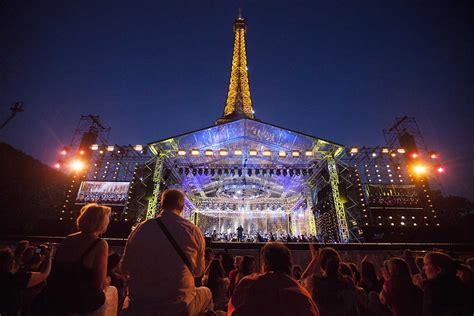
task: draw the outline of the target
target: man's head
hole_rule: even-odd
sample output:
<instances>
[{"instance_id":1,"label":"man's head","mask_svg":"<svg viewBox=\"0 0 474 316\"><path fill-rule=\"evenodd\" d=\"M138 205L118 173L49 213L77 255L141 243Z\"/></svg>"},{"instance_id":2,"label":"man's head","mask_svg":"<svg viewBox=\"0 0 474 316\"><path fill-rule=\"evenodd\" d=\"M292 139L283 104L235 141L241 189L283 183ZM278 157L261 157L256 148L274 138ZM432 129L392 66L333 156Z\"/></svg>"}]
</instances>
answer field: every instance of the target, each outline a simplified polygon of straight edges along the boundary
<instances>
[{"instance_id":1,"label":"man's head","mask_svg":"<svg viewBox=\"0 0 474 316\"><path fill-rule=\"evenodd\" d=\"M161 198L160 207L162 211L174 211L178 213L182 212L184 208L185 197L184 193L180 190L176 189L166 189L162 194Z\"/></svg>"},{"instance_id":2,"label":"man's head","mask_svg":"<svg viewBox=\"0 0 474 316\"><path fill-rule=\"evenodd\" d=\"M263 271L266 272L270 271L277 272L282 272L291 275L292 260L291 253L289 249L285 245L280 242L268 242L261 250L261 255L263 266Z\"/></svg>"}]
</instances>

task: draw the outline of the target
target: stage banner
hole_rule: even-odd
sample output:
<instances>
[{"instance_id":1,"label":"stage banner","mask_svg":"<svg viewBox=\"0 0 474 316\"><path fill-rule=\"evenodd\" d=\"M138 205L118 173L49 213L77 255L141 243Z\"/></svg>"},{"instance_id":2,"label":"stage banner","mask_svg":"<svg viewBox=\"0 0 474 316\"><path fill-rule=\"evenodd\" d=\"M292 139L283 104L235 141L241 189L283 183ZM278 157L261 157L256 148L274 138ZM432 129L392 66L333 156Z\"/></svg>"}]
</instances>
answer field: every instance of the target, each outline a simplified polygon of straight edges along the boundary
<instances>
[{"instance_id":1,"label":"stage banner","mask_svg":"<svg viewBox=\"0 0 474 316\"><path fill-rule=\"evenodd\" d=\"M127 200L130 183L128 182L115 182L93 181L82 181L76 200L76 204L84 204L93 202L111 205L125 205Z\"/></svg>"},{"instance_id":2,"label":"stage banner","mask_svg":"<svg viewBox=\"0 0 474 316\"><path fill-rule=\"evenodd\" d=\"M373 184L368 184L366 187L368 197L368 201L371 208L420 208L422 207L418 191L415 185L411 185Z\"/></svg>"}]
</instances>

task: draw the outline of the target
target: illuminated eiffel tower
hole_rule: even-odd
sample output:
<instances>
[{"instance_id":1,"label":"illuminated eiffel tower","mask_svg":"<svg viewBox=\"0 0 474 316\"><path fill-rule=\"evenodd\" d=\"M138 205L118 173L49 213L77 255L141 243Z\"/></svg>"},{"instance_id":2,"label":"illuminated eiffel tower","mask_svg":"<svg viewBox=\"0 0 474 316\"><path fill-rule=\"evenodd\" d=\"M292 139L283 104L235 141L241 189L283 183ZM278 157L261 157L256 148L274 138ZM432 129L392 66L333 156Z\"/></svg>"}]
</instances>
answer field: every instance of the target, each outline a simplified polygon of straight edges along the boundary
<instances>
[{"instance_id":1,"label":"illuminated eiffel tower","mask_svg":"<svg viewBox=\"0 0 474 316\"><path fill-rule=\"evenodd\" d=\"M240 12L239 15L233 25L233 30L235 35L230 83L226 103L224 110L223 117L217 120L215 124L220 124L244 118L254 119L254 112L251 99L249 86L245 42L245 33L247 29L245 21Z\"/></svg>"}]
</instances>

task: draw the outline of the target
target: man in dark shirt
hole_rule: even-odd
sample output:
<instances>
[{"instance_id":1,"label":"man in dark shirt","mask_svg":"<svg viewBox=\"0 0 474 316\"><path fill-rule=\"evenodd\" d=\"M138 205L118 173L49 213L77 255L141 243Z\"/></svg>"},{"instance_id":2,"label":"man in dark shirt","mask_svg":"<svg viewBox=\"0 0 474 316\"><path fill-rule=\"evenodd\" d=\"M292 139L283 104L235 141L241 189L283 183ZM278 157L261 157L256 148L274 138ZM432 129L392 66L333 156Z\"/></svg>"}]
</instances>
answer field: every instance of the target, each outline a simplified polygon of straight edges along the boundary
<instances>
[{"instance_id":1,"label":"man in dark shirt","mask_svg":"<svg viewBox=\"0 0 474 316\"><path fill-rule=\"evenodd\" d=\"M239 227L237 229L238 241L242 242L243 240L243 229L241 225L239 225Z\"/></svg>"}]
</instances>

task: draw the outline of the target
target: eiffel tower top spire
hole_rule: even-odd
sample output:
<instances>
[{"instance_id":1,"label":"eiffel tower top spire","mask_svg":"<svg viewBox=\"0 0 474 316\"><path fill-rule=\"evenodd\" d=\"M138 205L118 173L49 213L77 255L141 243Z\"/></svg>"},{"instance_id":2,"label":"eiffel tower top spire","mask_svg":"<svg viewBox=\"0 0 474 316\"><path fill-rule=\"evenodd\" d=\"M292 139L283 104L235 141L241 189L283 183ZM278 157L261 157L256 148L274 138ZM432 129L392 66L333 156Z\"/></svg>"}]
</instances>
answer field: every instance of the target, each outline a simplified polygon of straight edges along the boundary
<instances>
[{"instance_id":1,"label":"eiffel tower top spire","mask_svg":"<svg viewBox=\"0 0 474 316\"><path fill-rule=\"evenodd\" d=\"M245 33L247 29L245 21L239 8L239 15L233 25L234 35L235 33L230 83L225 107L223 117L217 120L216 125L243 118L247 118L254 119L254 113L250 94L245 44Z\"/></svg>"}]
</instances>

